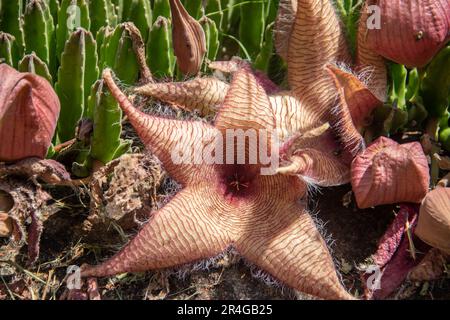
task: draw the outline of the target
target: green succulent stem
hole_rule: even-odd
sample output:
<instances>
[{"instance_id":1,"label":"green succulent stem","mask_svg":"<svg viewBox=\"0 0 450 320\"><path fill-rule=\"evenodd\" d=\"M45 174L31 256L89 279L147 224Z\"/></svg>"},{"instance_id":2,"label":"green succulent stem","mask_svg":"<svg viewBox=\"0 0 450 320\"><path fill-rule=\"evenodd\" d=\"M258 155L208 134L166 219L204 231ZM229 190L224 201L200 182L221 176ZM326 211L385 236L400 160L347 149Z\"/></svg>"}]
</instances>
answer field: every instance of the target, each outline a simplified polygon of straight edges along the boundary
<instances>
[{"instance_id":1,"label":"green succulent stem","mask_svg":"<svg viewBox=\"0 0 450 320\"><path fill-rule=\"evenodd\" d=\"M91 87L99 76L99 70L97 66L97 53L96 44L91 33L83 29L79 29L72 34L67 42L61 58L61 66L58 73L58 81L55 88L61 102L61 112L58 127L58 135L61 142L68 141L74 137L77 124L81 119L87 108L87 102L90 92Z\"/></svg>"}]
</instances>

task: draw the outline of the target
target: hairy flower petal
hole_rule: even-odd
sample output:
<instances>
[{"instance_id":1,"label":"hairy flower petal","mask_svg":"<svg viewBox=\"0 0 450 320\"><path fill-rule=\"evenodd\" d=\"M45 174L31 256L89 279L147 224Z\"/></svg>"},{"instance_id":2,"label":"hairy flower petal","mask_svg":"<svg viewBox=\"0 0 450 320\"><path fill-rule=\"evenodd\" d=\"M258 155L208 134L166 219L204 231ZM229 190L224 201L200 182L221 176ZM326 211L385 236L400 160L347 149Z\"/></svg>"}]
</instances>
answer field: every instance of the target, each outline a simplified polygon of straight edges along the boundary
<instances>
[{"instance_id":1,"label":"hairy flower petal","mask_svg":"<svg viewBox=\"0 0 450 320\"><path fill-rule=\"evenodd\" d=\"M283 59L287 60L288 56L289 46L289 40L290 40L295 19L297 12L297 8L298 0L280 0L279 7L274 30L275 45L277 52Z\"/></svg>"},{"instance_id":2,"label":"hairy flower petal","mask_svg":"<svg viewBox=\"0 0 450 320\"><path fill-rule=\"evenodd\" d=\"M382 101L378 100L376 96L354 75L333 66L328 66L328 69L333 76L338 90L343 90L345 100L355 127L361 132L364 127L368 125L368 120L375 108L382 105Z\"/></svg>"},{"instance_id":3,"label":"hairy flower petal","mask_svg":"<svg viewBox=\"0 0 450 320\"><path fill-rule=\"evenodd\" d=\"M202 116L213 115L223 103L229 88L228 84L220 80L213 77L209 77L205 78L197 78L184 82L152 83L139 87L134 90L135 93L152 97L180 108L189 111L197 110Z\"/></svg>"},{"instance_id":4,"label":"hairy flower petal","mask_svg":"<svg viewBox=\"0 0 450 320\"><path fill-rule=\"evenodd\" d=\"M325 69L325 65L330 63L341 62L350 63L351 60L346 41L345 35L340 22L331 1L327 0L299 0L297 13L291 37L289 41L288 64L288 74L289 84L293 92L304 101L314 107L319 115L325 115L331 110L336 99L334 82Z\"/></svg>"},{"instance_id":5,"label":"hairy flower petal","mask_svg":"<svg viewBox=\"0 0 450 320\"><path fill-rule=\"evenodd\" d=\"M368 13L367 2L366 5L362 8L360 21L359 21L357 42L356 49L356 71L367 79L367 87L375 96L379 100L383 102L387 100L387 87L388 79L386 62L384 58L373 50L369 48L367 37L368 33Z\"/></svg>"}]
</instances>

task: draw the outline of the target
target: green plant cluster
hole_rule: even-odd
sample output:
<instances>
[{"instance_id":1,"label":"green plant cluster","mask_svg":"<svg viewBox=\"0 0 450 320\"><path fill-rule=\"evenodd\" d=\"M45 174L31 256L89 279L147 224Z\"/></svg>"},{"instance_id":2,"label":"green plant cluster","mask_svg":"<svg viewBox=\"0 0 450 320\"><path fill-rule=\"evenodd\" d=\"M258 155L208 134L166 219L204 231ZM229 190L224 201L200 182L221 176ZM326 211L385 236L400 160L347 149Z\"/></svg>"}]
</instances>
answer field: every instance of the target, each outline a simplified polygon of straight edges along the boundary
<instances>
[{"instance_id":1,"label":"green plant cluster","mask_svg":"<svg viewBox=\"0 0 450 320\"><path fill-rule=\"evenodd\" d=\"M390 77L390 86L387 103L383 106L375 110L374 117L373 126L378 134L389 136L410 129L425 129L432 139L440 142L445 150L450 151L450 129L449 125L450 119L449 115L450 95L450 46L447 46L436 55L433 60L426 68L419 70L417 68L409 69L402 65L395 64L391 64L389 69Z\"/></svg>"}]
</instances>

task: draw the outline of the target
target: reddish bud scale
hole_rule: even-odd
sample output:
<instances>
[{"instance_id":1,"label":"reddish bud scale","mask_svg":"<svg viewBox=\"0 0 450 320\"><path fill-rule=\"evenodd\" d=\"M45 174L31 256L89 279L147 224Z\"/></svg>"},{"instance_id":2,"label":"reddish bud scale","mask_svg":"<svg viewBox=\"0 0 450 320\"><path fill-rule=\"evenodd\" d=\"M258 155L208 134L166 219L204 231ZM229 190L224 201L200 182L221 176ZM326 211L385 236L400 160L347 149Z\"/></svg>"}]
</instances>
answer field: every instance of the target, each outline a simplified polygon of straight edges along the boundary
<instances>
[{"instance_id":1,"label":"reddish bud scale","mask_svg":"<svg viewBox=\"0 0 450 320\"><path fill-rule=\"evenodd\" d=\"M351 173L352 177L352 185L359 208L363 209L385 204L392 204L404 202L420 203L428 191L430 180L428 162L420 144L416 142L400 145L394 141L385 137L381 137L353 160Z\"/></svg>"},{"instance_id":2,"label":"reddish bud scale","mask_svg":"<svg viewBox=\"0 0 450 320\"><path fill-rule=\"evenodd\" d=\"M450 4L448 0L412 0L408 1L398 0L369 0L368 5L375 5L379 7L381 23L380 28L369 28L367 38L369 47L381 55L390 60L412 67L422 67L429 63L434 56L446 43L450 38Z\"/></svg>"},{"instance_id":3,"label":"reddish bud scale","mask_svg":"<svg viewBox=\"0 0 450 320\"><path fill-rule=\"evenodd\" d=\"M177 63L182 73L186 75L194 75L198 73L201 67L205 55L207 51L206 46L206 39L204 31L200 23L190 16L179 0L170 0L173 23L172 25L173 43L175 54L177 58Z\"/></svg>"},{"instance_id":4,"label":"reddish bud scale","mask_svg":"<svg viewBox=\"0 0 450 320\"><path fill-rule=\"evenodd\" d=\"M0 161L8 162L12 162L31 157L44 158L50 145L55 129L60 110L60 104L58 98L50 84L44 78L28 73L20 73L3 63L0 68Z\"/></svg>"}]
</instances>

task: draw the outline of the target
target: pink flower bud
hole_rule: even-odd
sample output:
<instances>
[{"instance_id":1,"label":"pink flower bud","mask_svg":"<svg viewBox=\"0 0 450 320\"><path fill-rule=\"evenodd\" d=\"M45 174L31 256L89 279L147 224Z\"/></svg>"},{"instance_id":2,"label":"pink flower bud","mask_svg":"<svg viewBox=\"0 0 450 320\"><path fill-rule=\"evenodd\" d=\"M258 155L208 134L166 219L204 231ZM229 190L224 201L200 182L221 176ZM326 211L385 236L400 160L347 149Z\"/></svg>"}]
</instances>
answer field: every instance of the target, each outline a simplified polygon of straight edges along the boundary
<instances>
[{"instance_id":1,"label":"pink flower bud","mask_svg":"<svg viewBox=\"0 0 450 320\"><path fill-rule=\"evenodd\" d=\"M60 104L58 98L51 85L43 78L30 73L21 73L3 63L0 67L0 161L7 162L12 162L31 157L45 158L54 134L60 110Z\"/></svg>"}]
</instances>

